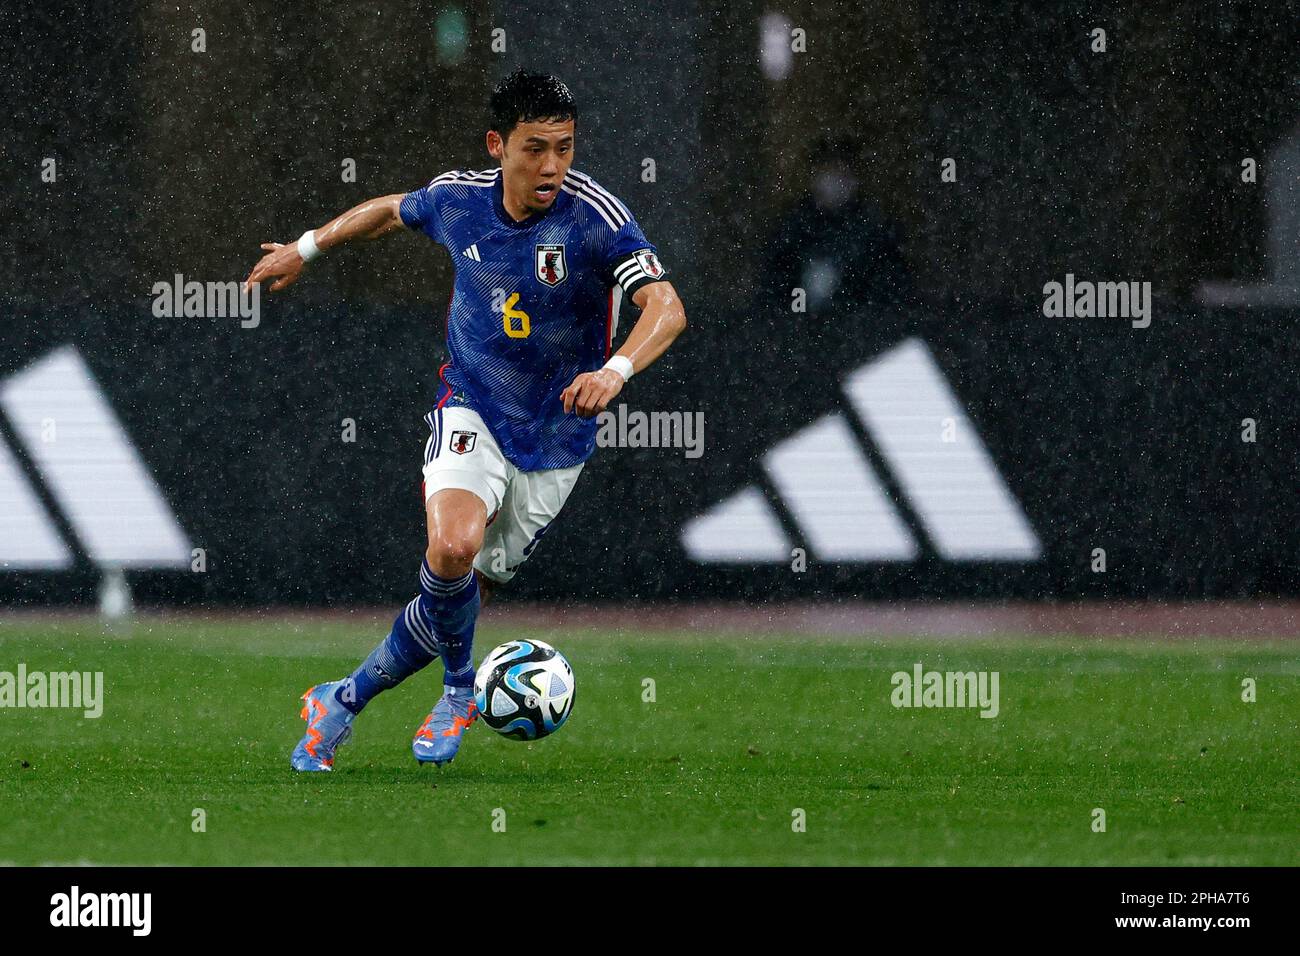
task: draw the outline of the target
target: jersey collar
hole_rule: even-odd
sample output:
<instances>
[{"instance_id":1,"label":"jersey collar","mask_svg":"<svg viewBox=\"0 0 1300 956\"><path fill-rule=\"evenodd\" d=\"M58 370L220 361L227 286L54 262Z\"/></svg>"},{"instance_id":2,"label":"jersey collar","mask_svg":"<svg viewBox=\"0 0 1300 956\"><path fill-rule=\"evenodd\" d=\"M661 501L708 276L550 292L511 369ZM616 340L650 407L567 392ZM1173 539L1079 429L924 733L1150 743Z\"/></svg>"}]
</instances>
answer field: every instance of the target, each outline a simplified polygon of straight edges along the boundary
<instances>
[{"instance_id":1,"label":"jersey collar","mask_svg":"<svg viewBox=\"0 0 1300 956\"><path fill-rule=\"evenodd\" d=\"M529 228L548 216L556 209L565 194L561 190L557 190L557 196L548 209L532 214L522 220L517 221L511 217L504 207L503 200L503 185L504 175L502 171L497 175L491 190L494 209L497 217L503 224L512 228L521 229Z\"/></svg>"}]
</instances>

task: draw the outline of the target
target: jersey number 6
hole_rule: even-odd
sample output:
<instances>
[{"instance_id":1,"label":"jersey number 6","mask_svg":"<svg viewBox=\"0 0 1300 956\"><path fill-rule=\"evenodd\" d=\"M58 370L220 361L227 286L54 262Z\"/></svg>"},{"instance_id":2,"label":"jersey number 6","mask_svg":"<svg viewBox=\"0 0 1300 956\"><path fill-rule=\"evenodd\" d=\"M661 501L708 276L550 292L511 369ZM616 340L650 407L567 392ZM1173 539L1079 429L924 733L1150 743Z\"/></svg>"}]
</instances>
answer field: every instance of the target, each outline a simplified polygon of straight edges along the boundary
<instances>
[{"instance_id":1,"label":"jersey number 6","mask_svg":"<svg viewBox=\"0 0 1300 956\"><path fill-rule=\"evenodd\" d=\"M530 333L530 317L524 310L515 308L520 298L520 293L512 293L502 306L503 326L506 335L512 338L527 338Z\"/></svg>"}]
</instances>

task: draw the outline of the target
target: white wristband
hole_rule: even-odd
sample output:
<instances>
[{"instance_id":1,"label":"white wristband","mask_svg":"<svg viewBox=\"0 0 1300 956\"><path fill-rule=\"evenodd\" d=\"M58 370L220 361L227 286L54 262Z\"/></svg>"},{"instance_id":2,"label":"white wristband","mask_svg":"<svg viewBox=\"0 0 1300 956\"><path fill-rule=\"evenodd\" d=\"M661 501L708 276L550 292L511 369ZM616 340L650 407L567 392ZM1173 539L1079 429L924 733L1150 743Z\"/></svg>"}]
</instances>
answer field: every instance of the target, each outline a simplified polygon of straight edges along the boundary
<instances>
[{"instance_id":1,"label":"white wristband","mask_svg":"<svg viewBox=\"0 0 1300 956\"><path fill-rule=\"evenodd\" d=\"M628 358L618 355L614 355L608 360L603 369L611 369L619 373L625 382L632 377L634 370L632 362Z\"/></svg>"},{"instance_id":2,"label":"white wristband","mask_svg":"<svg viewBox=\"0 0 1300 956\"><path fill-rule=\"evenodd\" d=\"M304 262L308 262L312 259L319 255L321 251L315 241L313 229L304 232L297 242L297 249L298 253Z\"/></svg>"}]
</instances>

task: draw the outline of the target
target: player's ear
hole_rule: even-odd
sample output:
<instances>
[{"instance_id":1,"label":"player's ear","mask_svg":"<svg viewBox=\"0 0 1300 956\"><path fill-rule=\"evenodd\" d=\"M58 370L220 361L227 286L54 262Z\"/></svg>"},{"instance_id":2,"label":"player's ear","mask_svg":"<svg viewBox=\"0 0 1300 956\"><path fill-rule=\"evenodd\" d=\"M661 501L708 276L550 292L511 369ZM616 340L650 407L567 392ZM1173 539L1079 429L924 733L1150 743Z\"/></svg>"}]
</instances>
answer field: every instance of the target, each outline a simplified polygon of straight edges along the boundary
<instances>
[{"instance_id":1,"label":"player's ear","mask_svg":"<svg viewBox=\"0 0 1300 956\"><path fill-rule=\"evenodd\" d=\"M504 143L499 133L494 130L489 130L486 135L486 145L490 156L495 159L501 160L504 150Z\"/></svg>"}]
</instances>

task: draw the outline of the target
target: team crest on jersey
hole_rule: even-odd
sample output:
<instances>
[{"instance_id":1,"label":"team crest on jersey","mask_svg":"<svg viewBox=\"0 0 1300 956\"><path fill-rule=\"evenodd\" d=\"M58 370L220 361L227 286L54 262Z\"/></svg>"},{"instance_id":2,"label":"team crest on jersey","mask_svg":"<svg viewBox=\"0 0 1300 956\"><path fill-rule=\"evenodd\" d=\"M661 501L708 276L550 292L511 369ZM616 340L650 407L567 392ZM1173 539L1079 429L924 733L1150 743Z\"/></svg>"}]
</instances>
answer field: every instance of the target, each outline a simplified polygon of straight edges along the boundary
<instances>
[{"instance_id":1,"label":"team crest on jersey","mask_svg":"<svg viewBox=\"0 0 1300 956\"><path fill-rule=\"evenodd\" d=\"M652 278L660 278L664 273L664 269L660 264L655 254L652 250L642 250L634 254L636 260L646 275Z\"/></svg>"},{"instance_id":2,"label":"team crest on jersey","mask_svg":"<svg viewBox=\"0 0 1300 956\"><path fill-rule=\"evenodd\" d=\"M553 245L537 244L536 248L536 278L545 285L553 287L563 282L568 276L564 244Z\"/></svg>"},{"instance_id":3,"label":"team crest on jersey","mask_svg":"<svg viewBox=\"0 0 1300 956\"><path fill-rule=\"evenodd\" d=\"M475 445L477 432L458 430L451 433L449 446L451 451L457 454L463 455L472 451Z\"/></svg>"}]
</instances>

